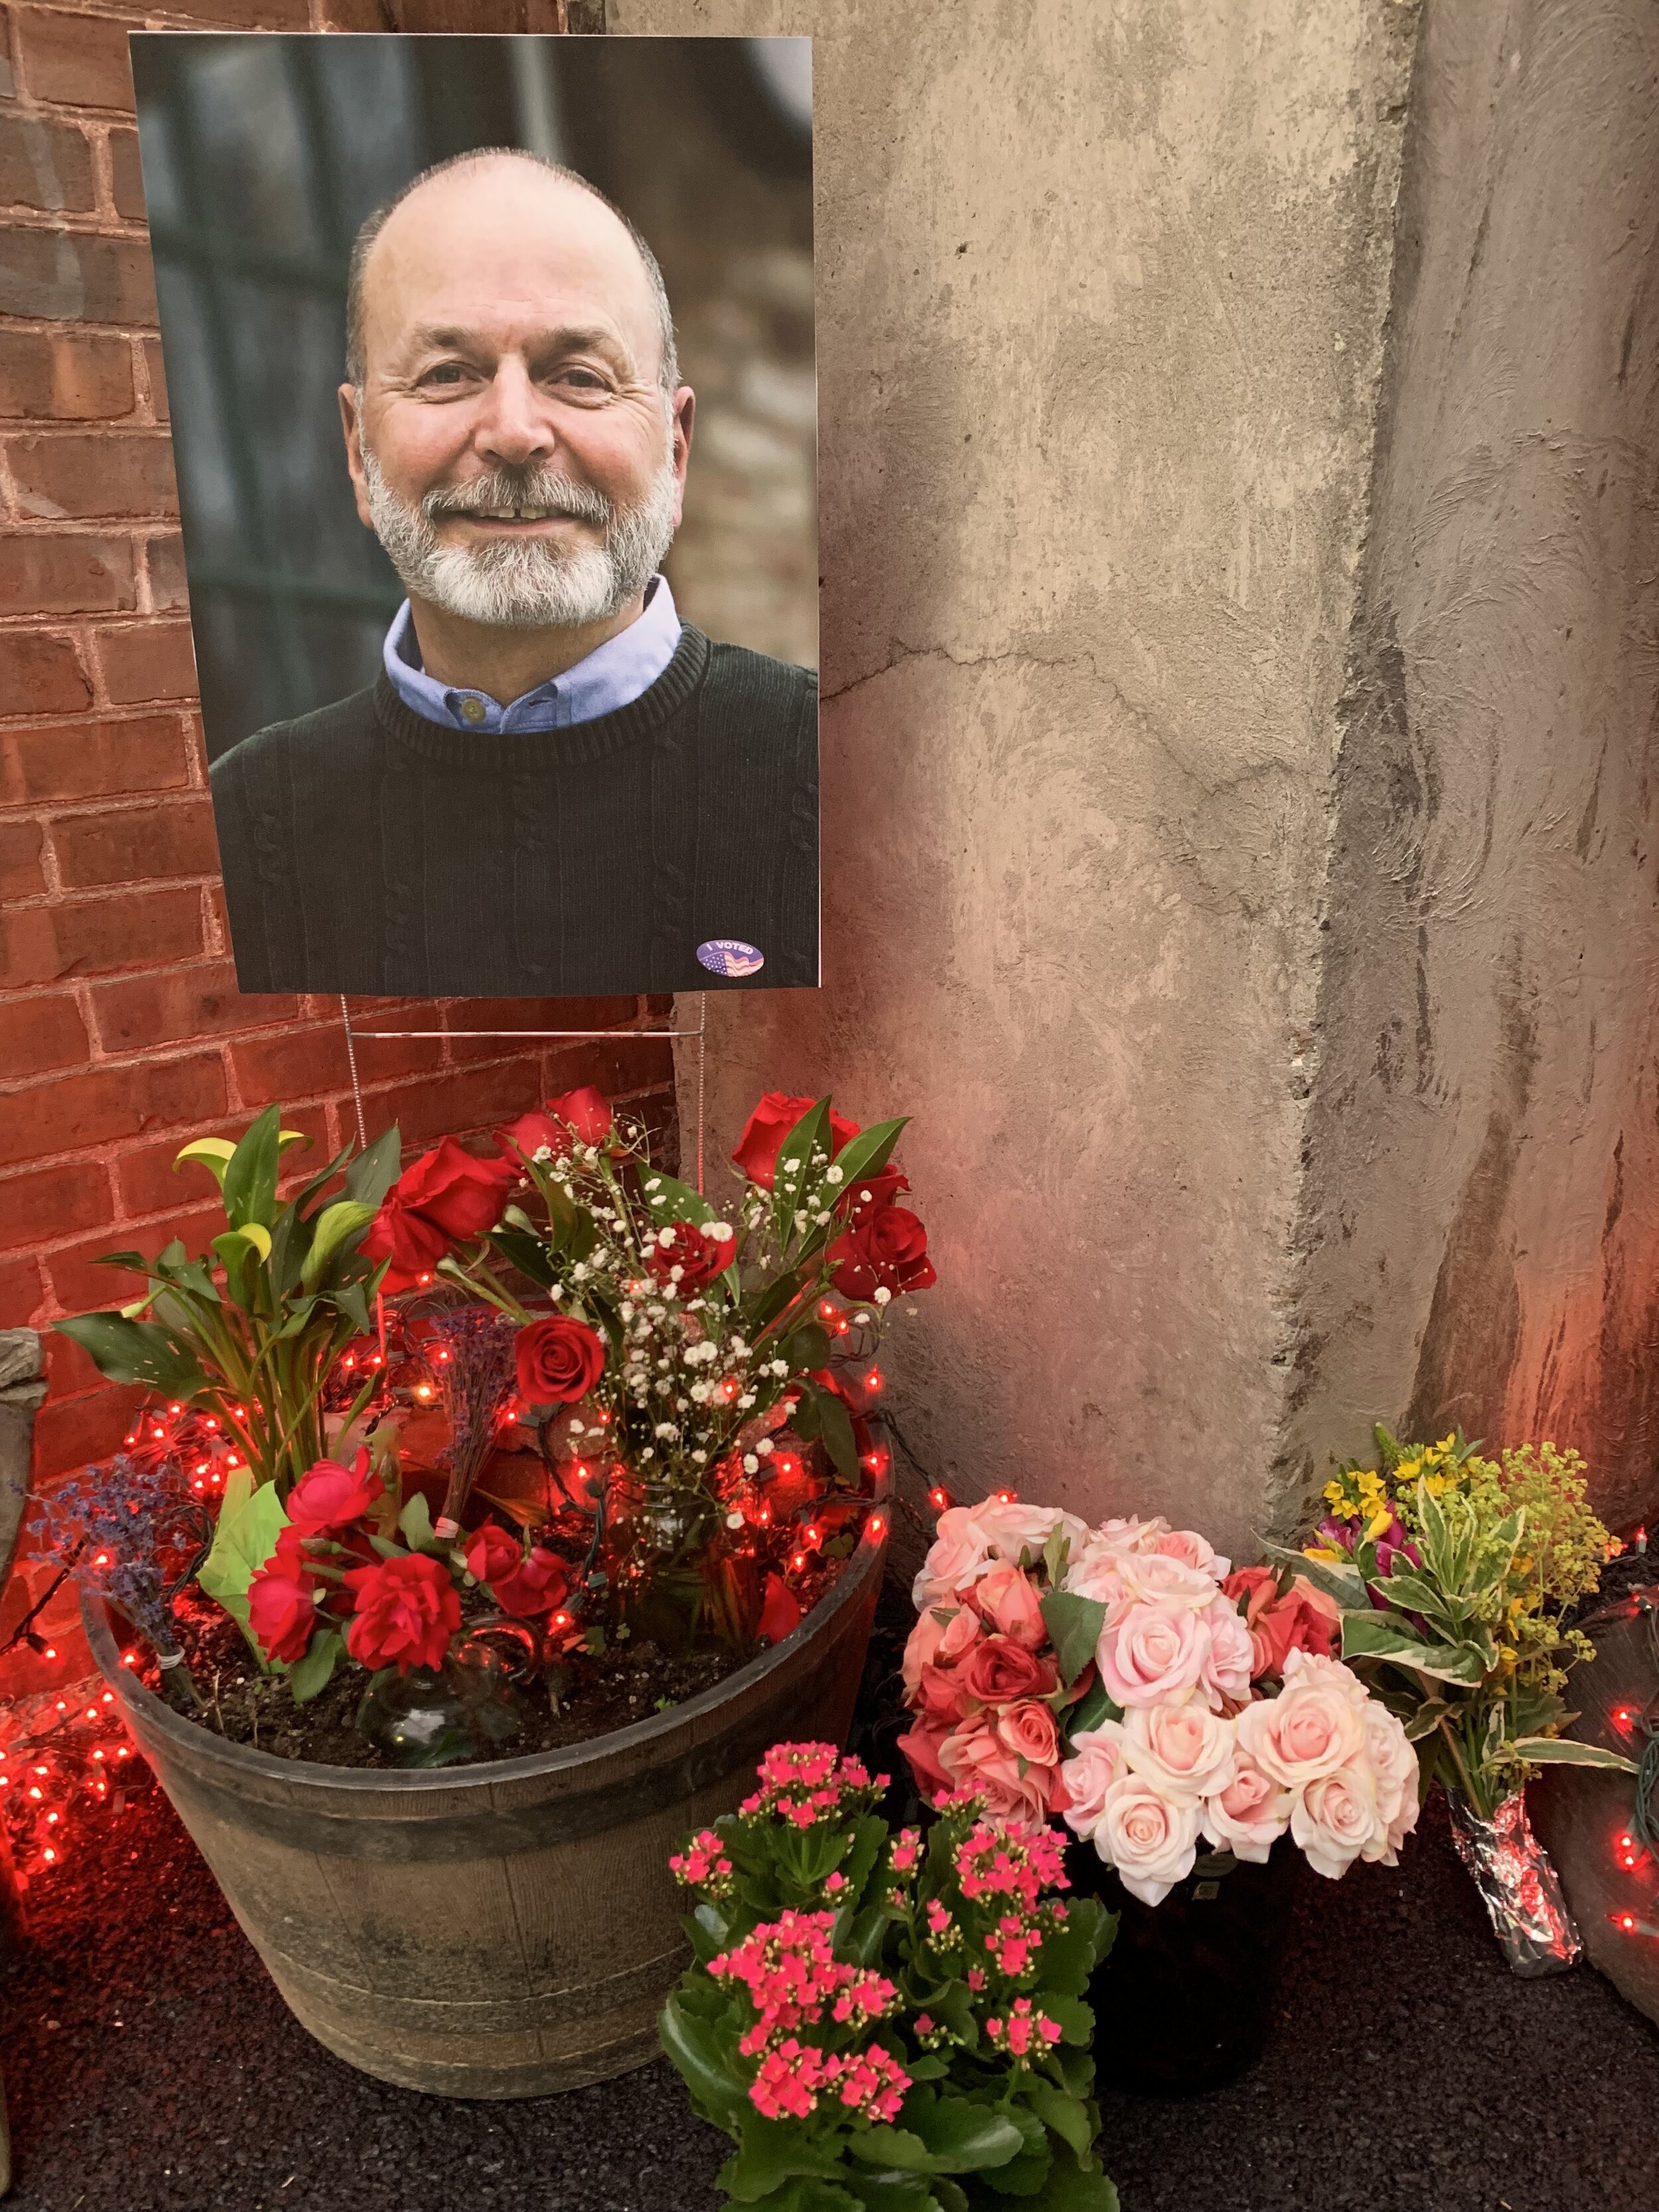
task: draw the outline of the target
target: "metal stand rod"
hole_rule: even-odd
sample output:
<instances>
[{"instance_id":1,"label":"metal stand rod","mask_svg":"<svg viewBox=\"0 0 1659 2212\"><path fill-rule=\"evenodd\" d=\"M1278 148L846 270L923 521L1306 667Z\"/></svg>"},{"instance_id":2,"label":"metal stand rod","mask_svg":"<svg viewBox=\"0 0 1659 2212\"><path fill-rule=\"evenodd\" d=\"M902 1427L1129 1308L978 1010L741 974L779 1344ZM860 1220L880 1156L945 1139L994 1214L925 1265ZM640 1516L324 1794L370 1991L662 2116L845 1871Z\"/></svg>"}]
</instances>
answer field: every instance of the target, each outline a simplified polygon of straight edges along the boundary
<instances>
[{"instance_id":1,"label":"metal stand rod","mask_svg":"<svg viewBox=\"0 0 1659 2212\"><path fill-rule=\"evenodd\" d=\"M446 1037L513 1040L608 1041L653 1037L695 1040L696 1046L696 1184L699 1195L704 1193L704 1139L706 993L699 993L696 1029L563 1030L354 1030L345 995L339 999L360 1148L366 1150L369 1145L356 1046L358 1039L380 1041L398 1039L441 1040Z\"/></svg>"}]
</instances>

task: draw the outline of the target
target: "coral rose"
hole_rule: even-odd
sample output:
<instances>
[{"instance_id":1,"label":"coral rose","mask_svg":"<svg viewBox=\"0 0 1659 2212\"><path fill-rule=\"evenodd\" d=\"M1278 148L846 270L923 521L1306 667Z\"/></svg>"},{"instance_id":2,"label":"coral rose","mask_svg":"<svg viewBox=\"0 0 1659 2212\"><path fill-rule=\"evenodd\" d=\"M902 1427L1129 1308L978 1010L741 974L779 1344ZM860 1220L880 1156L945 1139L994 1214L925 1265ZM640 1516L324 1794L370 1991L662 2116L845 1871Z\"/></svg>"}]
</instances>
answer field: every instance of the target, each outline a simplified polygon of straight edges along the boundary
<instances>
[{"instance_id":1,"label":"coral rose","mask_svg":"<svg viewBox=\"0 0 1659 2212\"><path fill-rule=\"evenodd\" d=\"M1059 1738L1054 1717L1046 1704L1032 1699L1009 1705L998 1714L994 1723L997 1741L1009 1752L1034 1767L1053 1767L1059 1760Z\"/></svg>"},{"instance_id":2,"label":"coral rose","mask_svg":"<svg viewBox=\"0 0 1659 2212\"><path fill-rule=\"evenodd\" d=\"M605 1340L587 1324L571 1316L556 1316L531 1322L519 1332L515 1346L518 1388L523 1398L531 1404L573 1403L586 1396L604 1374L606 1355Z\"/></svg>"},{"instance_id":3,"label":"coral rose","mask_svg":"<svg viewBox=\"0 0 1659 2212\"><path fill-rule=\"evenodd\" d=\"M411 1287L422 1274L429 1274L457 1241L482 1237L497 1224L515 1173L514 1164L502 1160L485 1161L474 1158L452 1137L445 1136L438 1146L413 1163L393 1185L363 1235L360 1249L370 1260L391 1261L382 1288L390 1292Z\"/></svg>"},{"instance_id":4,"label":"coral rose","mask_svg":"<svg viewBox=\"0 0 1659 2212\"><path fill-rule=\"evenodd\" d=\"M690 1222L678 1222L657 1231L647 1250L647 1269L659 1284L675 1283L683 1295L700 1289L726 1268L736 1252L735 1232L727 1224L714 1224L706 1228Z\"/></svg>"},{"instance_id":5,"label":"coral rose","mask_svg":"<svg viewBox=\"0 0 1659 2212\"><path fill-rule=\"evenodd\" d=\"M848 1229L830 1243L825 1256L834 1289L848 1299L873 1299L878 1289L896 1293L915 1291L933 1285L937 1280L937 1272L927 1255L927 1231L920 1218L907 1209L889 1206L875 1209L856 1226Z\"/></svg>"},{"instance_id":6,"label":"coral rose","mask_svg":"<svg viewBox=\"0 0 1659 2212\"><path fill-rule=\"evenodd\" d=\"M347 1632L347 1651L361 1663L374 1670L394 1665L405 1675L415 1666L434 1669L441 1664L461 1622L460 1600L447 1571L439 1560L423 1553L403 1554L347 1572L344 1582L356 1592L356 1611Z\"/></svg>"},{"instance_id":7,"label":"coral rose","mask_svg":"<svg viewBox=\"0 0 1659 2212\"><path fill-rule=\"evenodd\" d=\"M322 1534L342 1528L362 1518L385 1493L385 1486L379 1475L371 1472L369 1450L360 1447L351 1468L329 1460L318 1461L294 1486L286 1502L290 1524L301 1534Z\"/></svg>"},{"instance_id":8,"label":"coral rose","mask_svg":"<svg viewBox=\"0 0 1659 2212\"><path fill-rule=\"evenodd\" d=\"M999 1633L1030 1649L1036 1649L1048 1641L1048 1631L1042 1613L1038 1590L1023 1569L1005 1560L994 1564L973 1586L971 1596L977 1611Z\"/></svg>"},{"instance_id":9,"label":"coral rose","mask_svg":"<svg viewBox=\"0 0 1659 2212\"><path fill-rule=\"evenodd\" d=\"M944 1768L939 1753L951 1730L940 1725L921 1723L896 1739L897 1747L904 1754L911 1770L919 1794L931 1801L954 1790L957 1785L952 1776Z\"/></svg>"},{"instance_id":10,"label":"coral rose","mask_svg":"<svg viewBox=\"0 0 1659 2212\"><path fill-rule=\"evenodd\" d=\"M1036 1558L1042 1553L1050 1534L1058 1528L1073 1546L1089 1534L1085 1524L1071 1513L1018 1500L993 1497L971 1508L950 1506L938 1518L933 1542L913 1586L913 1600L918 1610L942 1600L956 1601L999 1559L1018 1562L1024 1550Z\"/></svg>"},{"instance_id":11,"label":"coral rose","mask_svg":"<svg viewBox=\"0 0 1659 2212\"><path fill-rule=\"evenodd\" d=\"M999 1706L1020 1699L1046 1698L1059 1686L1055 1664L1007 1636L996 1633L977 1643L956 1672L963 1696L982 1705Z\"/></svg>"},{"instance_id":12,"label":"coral rose","mask_svg":"<svg viewBox=\"0 0 1659 2212\"><path fill-rule=\"evenodd\" d=\"M914 1702L925 1673L950 1667L971 1648L980 1634L979 1617L969 1607L930 1607L920 1616L907 1641L901 1668L908 1701Z\"/></svg>"},{"instance_id":13,"label":"coral rose","mask_svg":"<svg viewBox=\"0 0 1659 2212\"><path fill-rule=\"evenodd\" d=\"M1148 1778L1131 1771L1120 1778L1106 1793L1093 1838L1097 1855L1115 1869L1127 1891L1150 1906L1158 1905L1176 1883L1185 1879L1194 1864L1200 1812L1195 1799L1168 1797Z\"/></svg>"},{"instance_id":14,"label":"coral rose","mask_svg":"<svg viewBox=\"0 0 1659 2212\"><path fill-rule=\"evenodd\" d=\"M794 1097L774 1091L764 1095L751 1113L732 1157L750 1181L769 1189L773 1188L778 1154L790 1133L817 1102L809 1097ZM829 1115L832 1156L841 1152L860 1132L859 1127L830 1109Z\"/></svg>"},{"instance_id":15,"label":"coral rose","mask_svg":"<svg viewBox=\"0 0 1659 2212\"><path fill-rule=\"evenodd\" d=\"M1237 1858L1263 1864L1267 1859L1272 1845L1290 1824L1293 1796L1247 1760L1239 1759L1226 1788L1204 1800L1201 1821L1206 1838L1218 1850L1231 1850Z\"/></svg>"},{"instance_id":16,"label":"coral rose","mask_svg":"<svg viewBox=\"0 0 1659 2212\"><path fill-rule=\"evenodd\" d=\"M1051 1765L1034 1764L1001 1741L993 1724L981 1721L955 1730L938 1747L938 1760L955 1789L983 1794L992 1816L1046 1821L1058 1771Z\"/></svg>"},{"instance_id":17,"label":"coral rose","mask_svg":"<svg viewBox=\"0 0 1659 2212\"><path fill-rule=\"evenodd\" d=\"M1209 1651L1210 1626L1184 1603L1174 1606L1131 1600L1107 1621L1096 1649L1101 1679L1109 1696L1121 1708L1178 1699L1196 1686Z\"/></svg>"}]
</instances>

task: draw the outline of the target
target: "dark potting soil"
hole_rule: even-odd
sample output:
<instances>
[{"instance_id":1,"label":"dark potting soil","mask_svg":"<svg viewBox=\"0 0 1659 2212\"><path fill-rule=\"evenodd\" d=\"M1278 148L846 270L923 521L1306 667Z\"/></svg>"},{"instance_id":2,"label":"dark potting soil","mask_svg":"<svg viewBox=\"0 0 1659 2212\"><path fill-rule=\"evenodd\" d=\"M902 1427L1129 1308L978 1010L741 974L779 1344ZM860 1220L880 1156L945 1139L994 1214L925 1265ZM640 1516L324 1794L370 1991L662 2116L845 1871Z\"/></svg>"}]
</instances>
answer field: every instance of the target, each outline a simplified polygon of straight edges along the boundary
<instances>
[{"instance_id":1,"label":"dark potting soil","mask_svg":"<svg viewBox=\"0 0 1659 2212\"><path fill-rule=\"evenodd\" d=\"M290 2016L160 1791L137 1775L122 1813L83 1815L61 1868L29 1891L30 1941L9 1980L0 1973L0 2055L12 2117L17 2181L4 2212L715 2212L725 2139L693 2118L667 2062L567 2095L495 2103L427 2097L373 2081L322 2050ZM1588 1967L1546 1982L1517 1982L1504 1968L1435 1800L1396 1869L1359 1865L1337 1884L1305 1874L1297 1887L1263 2057L1231 2084L1197 2098L1168 2100L1103 2091L1102 2149L1127 2212L1648 2212L1659 2200L1659 2033ZM881 1686L893 1653L881 1646L866 1683L866 1756L886 1735Z\"/></svg>"},{"instance_id":2,"label":"dark potting soil","mask_svg":"<svg viewBox=\"0 0 1659 2212\"><path fill-rule=\"evenodd\" d=\"M345 1766L384 1769L397 1765L358 1729L356 1718L369 1679L360 1667L343 1666L316 1698L296 1705L284 1676L262 1674L238 1626L218 1607L192 1607L186 1598L177 1607L180 1640L204 1705L191 1717L228 1740L285 1758ZM496 1745L481 1738L475 1744L477 1762L521 1757L580 1743L666 1711L708 1690L746 1662L747 1655L721 1650L676 1656L647 1641L628 1640L595 1654L579 1650L561 1658L544 1677L531 1681L515 1694L520 1727ZM137 1670L148 1686L157 1687L158 1672L152 1659Z\"/></svg>"}]
</instances>

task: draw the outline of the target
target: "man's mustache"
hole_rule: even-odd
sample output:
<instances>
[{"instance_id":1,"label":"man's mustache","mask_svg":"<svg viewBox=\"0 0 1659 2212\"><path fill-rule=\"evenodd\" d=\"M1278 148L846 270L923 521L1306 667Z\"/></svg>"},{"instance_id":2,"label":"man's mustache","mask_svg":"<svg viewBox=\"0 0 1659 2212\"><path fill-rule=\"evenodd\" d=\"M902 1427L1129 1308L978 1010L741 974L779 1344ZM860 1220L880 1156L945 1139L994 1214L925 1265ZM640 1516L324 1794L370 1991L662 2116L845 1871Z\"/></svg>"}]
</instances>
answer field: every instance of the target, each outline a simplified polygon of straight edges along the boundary
<instances>
[{"instance_id":1,"label":"man's mustache","mask_svg":"<svg viewBox=\"0 0 1659 2212\"><path fill-rule=\"evenodd\" d=\"M613 505L605 495L551 468L541 466L521 470L500 467L458 486L434 489L422 498L422 511L429 523L449 516L532 508L602 526L607 526L613 517Z\"/></svg>"}]
</instances>

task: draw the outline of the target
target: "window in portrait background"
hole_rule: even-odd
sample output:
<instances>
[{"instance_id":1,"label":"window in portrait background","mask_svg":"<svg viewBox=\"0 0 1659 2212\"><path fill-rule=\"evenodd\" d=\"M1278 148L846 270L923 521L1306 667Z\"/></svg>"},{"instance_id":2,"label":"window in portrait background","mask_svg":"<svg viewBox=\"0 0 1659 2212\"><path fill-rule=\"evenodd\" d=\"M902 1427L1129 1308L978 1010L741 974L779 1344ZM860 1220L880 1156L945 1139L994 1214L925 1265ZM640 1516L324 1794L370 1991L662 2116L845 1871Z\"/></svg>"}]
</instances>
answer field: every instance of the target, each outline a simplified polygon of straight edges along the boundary
<instances>
[{"instance_id":1,"label":"window in portrait background","mask_svg":"<svg viewBox=\"0 0 1659 2212\"><path fill-rule=\"evenodd\" d=\"M360 523L344 461L338 406L348 262L359 224L427 167L478 148L516 147L577 170L636 225L657 257L673 314L682 376L696 401L683 520L662 568L678 617L712 640L799 671L817 664L809 42L784 40L140 33L131 43L207 752L219 764L247 738L366 692L381 675L386 631L405 593L377 538ZM537 846L559 846L572 787L530 782L519 797L538 817L506 824L501 864L477 889L497 909L451 931L426 915L433 884L392 886L399 915L379 915L372 890L336 913L301 882L298 924L249 922L258 902L237 896L221 774L214 785L242 988L504 996L816 982L816 704L809 791L762 758L778 849L756 854L765 894L737 894L735 855L714 854L720 775L707 762L637 805L655 815L656 878L626 901L616 878L599 925L571 927L571 853L538 861ZM811 946L762 945L772 912L804 915L811 871ZM675 899L646 928L623 909L672 882ZM700 854L665 844L664 807L695 824ZM577 753L568 729L553 728L547 750ZM424 819L447 806L441 785L425 794ZM402 824L376 822L381 844L399 844Z\"/></svg>"}]
</instances>

